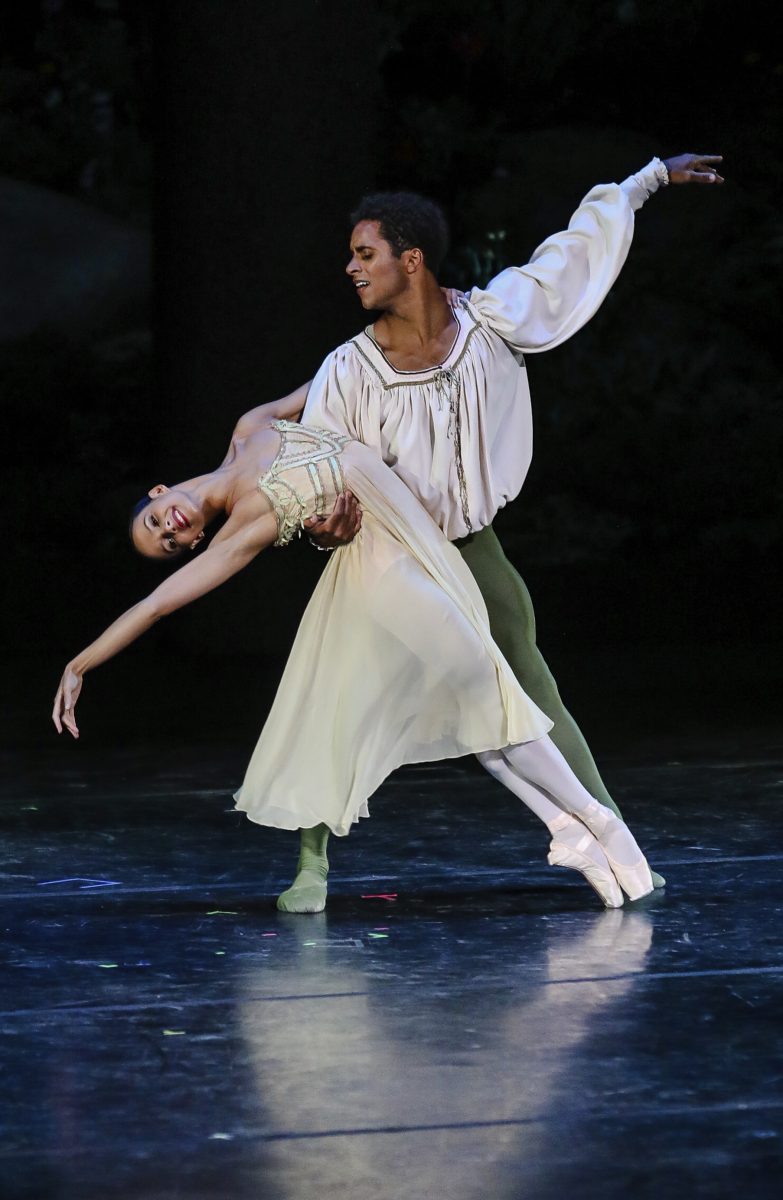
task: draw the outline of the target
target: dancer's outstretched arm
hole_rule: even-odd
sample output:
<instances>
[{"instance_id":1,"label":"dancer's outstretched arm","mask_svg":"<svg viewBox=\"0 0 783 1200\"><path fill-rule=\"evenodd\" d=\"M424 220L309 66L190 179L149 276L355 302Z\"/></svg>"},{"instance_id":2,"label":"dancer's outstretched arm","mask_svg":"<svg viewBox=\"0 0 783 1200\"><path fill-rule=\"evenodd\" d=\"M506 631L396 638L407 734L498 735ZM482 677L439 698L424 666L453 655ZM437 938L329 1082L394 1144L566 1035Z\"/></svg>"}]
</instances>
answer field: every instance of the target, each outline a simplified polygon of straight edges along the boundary
<instances>
[{"instance_id":1,"label":"dancer's outstretched arm","mask_svg":"<svg viewBox=\"0 0 783 1200\"><path fill-rule=\"evenodd\" d=\"M566 230L549 237L536 249L528 265L507 267L483 289L474 288L468 297L486 321L511 347L525 354L553 349L575 333L595 314L614 283L627 257L634 231L634 214L662 183L715 185L725 182L717 170L722 156L683 154L662 161L656 159L620 184L601 184L590 190L572 217Z\"/></svg>"},{"instance_id":2,"label":"dancer's outstretched arm","mask_svg":"<svg viewBox=\"0 0 783 1200\"><path fill-rule=\"evenodd\" d=\"M76 738L80 735L74 714L86 672L109 660L138 638L159 620L213 590L242 569L277 537L277 524L274 514L268 513L231 532L230 523L221 530L202 554L172 574L148 596L129 609L116 620L94 641L73 658L66 666L55 697L52 717L59 733L65 728Z\"/></svg>"}]
</instances>

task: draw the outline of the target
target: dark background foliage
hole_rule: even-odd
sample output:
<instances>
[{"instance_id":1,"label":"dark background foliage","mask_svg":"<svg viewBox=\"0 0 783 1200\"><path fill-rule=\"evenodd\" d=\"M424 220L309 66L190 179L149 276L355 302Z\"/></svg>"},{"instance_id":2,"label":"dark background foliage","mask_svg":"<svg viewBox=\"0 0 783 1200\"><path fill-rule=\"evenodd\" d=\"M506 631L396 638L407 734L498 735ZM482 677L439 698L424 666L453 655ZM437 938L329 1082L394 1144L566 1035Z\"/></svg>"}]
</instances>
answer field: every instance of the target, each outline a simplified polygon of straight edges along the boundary
<instances>
[{"instance_id":1,"label":"dark background foliage","mask_svg":"<svg viewBox=\"0 0 783 1200\"><path fill-rule=\"evenodd\" d=\"M186 476L218 460L237 414L298 385L361 321L343 278L348 212L362 191L379 186L409 186L439 198L452 218L453 243L443 280L469 288L509 262L525 262L540 239L563 225L583 192L600 179L624 177L655 153L722 152L728 183L723 189L668 189L642 210L629 262L599 315L565 347L529 360L536 421L535 465L521 497L497 521L504 543L534 591L544 647L578 702L609 728L685 717L764 723L778 714L776 566L781 550L780 459L781 62L773 5L724 0L387 1L233 1L43 0L18 7L0 58L0 194L6 279L0 314L0 391L6 435L5 647L14 671L8 727L34 738L44 735L47 704L65 659L155 581L155 572L130 554L125 533L128 506L152 482ZM116 740L120 731L244 735L254 730L322 561L307 547L260 559L252 571L153 633L146 643L89 681L84 720Z\"/></svg>"}]
</instances>

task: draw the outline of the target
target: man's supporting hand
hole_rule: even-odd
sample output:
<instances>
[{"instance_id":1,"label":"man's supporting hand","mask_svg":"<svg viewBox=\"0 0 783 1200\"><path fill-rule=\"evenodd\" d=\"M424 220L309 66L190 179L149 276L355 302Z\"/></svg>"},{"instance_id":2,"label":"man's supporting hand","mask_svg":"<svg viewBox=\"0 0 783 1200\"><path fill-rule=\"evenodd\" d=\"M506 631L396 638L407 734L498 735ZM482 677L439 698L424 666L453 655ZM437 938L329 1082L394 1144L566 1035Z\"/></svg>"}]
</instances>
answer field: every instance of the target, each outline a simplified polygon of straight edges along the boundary
<instances>
[{"instance_id":1,"label":"man's supporting hand","mask_svg":"<svg viewBox=\"0 0 783 1200\"><path fill-rule=\"evenodd\" d=\"M668 172L670 184L694 183L721 184L725 181L717 172L714 165L722 162L722 155L704 155L684 154L663 160Z\"/></svg>"},{"instance_id":2,"label":"man's supporting hand","mask_svg":"<svg viewBox=\"0 0 783 1200\"><path fill-rule=\"evenodd\" d=\"M330 550L350 543L361 528L362 510L357 500L349 490L338 496L331 514L325 517L313 517L304 522L309 538L322 550Z\"/></svg>"}]
</instances>

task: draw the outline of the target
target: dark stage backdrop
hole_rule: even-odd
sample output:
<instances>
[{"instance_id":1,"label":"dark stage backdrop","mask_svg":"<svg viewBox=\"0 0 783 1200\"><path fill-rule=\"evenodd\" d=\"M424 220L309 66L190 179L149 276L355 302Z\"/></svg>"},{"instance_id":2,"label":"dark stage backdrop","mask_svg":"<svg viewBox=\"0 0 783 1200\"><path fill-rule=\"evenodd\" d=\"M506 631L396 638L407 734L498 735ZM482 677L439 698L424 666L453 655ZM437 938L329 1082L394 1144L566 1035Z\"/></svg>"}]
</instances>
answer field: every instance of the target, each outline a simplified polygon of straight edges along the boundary
<instances>
[{"instance_id":1,"label":"dark stage backdrop","mask_svg":"<svg viewBox=\"0 0 783 1200\"><path fill-rule=\"evenodd\" d=\"M630 261L599 316L565 347L530 361L537 436L534 466L522 495L497 521L503 542L534 592L542 645L589 733L607 746L656 731L768 729L780 714L776 569L781 547L780 460L781 63L771 5L712 0L421 2L173 0L163 5L117 0L49 0L17 7L1 61L0 157L4 291L0 315L0 386L6 438L4 581L7 731L33 744L45 744L51 698L64 661L112 617L155 584L156 570L132 556L125 533L129 506L148 486L208 468L219 459L238 414L307 380L329 350L362 323L343 275L351 204L372 186L410 186L440 199L453 222L453 244L443 281L469 288L510 262L525 262L539 239L563 225L586 188L604 178L620 179L656 153L722 152L728 184L722 189L668 189L640 212ZM82 706L86 737L115 743L127 737L251 740L322 560L305 545L267 554L242 577L157 630L120 660L89 678Z\"/></svg>"}]
</instances>

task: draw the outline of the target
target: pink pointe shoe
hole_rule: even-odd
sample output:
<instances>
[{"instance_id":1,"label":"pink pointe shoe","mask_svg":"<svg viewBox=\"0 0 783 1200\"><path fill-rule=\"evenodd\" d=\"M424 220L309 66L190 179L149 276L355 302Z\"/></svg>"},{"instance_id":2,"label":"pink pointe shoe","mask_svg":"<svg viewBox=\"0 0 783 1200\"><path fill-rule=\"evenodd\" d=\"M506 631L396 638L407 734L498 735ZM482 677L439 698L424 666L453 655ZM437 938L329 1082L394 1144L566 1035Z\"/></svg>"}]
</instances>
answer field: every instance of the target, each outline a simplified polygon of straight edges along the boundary
<instances>
[{"instance_id":1,"label":"pink pointe shoe","mask_svg":"<svg viewBox=\"0 0 783 1200\"><path fill-rule=\"evenodd\" d=\"M631 900L637 900L653 891L653 881L649 866L629 827L608 808L593 800L578 816L600 843L610 867L622 889Z\"/></svg>"},{"instance_id":2,"label":"pink pointe shoe","mask_svg":"<svg viewBox=\"0 0 783 1200\"><path fill-rule=\"evenodd\" d=\"M597 839L578 821L568 814L564 813L548 826L553 835L547 860L550 865L566 867L580 872L595 891L607 908L620 908L623 904L623 895L607 858Z\"/></svg>"}]
</instances>

